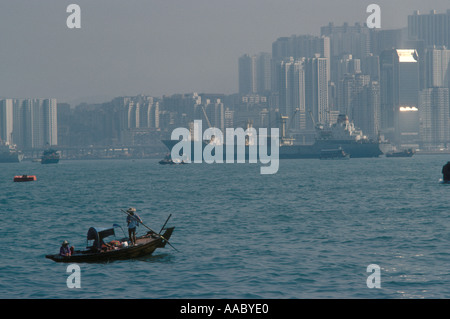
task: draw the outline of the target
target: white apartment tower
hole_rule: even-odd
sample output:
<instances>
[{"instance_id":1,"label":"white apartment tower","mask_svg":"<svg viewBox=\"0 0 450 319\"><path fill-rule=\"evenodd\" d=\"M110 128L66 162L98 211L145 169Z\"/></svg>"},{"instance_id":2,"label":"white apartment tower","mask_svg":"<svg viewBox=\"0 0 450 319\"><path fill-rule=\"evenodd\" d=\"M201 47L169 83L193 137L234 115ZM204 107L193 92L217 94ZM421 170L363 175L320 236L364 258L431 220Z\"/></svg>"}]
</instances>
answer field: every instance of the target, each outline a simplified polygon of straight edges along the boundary
<instances>
[{"instance_id":1,"label":"white apartment tower","mask_svg":"<svg viewBox=\"0 0 450 319\"><path fill-rule=\"evenodd\" d=\"M35 148L44 148L50 146L54 146L58 144L57 135L57 99L4 99L0 101L0 134L1 139L7 141L12 144L16 144L20 149Z\"/></svg>"}]
</instances>

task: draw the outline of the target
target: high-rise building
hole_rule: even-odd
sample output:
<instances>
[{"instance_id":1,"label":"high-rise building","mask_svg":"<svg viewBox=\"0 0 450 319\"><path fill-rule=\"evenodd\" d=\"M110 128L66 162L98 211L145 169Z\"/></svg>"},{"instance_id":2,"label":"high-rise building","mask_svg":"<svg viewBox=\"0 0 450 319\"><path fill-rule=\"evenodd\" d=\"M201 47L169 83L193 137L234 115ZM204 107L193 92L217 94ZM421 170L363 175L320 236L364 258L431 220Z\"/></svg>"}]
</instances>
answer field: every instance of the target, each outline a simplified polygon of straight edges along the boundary
<instances>
[{"instance_id":1,"label":"high-rise building","mask_svg":"<svg viewBox=\"0 0 450 319\"><path fill-rule=\"evenodd\" d=\"M306 130L305 97L305 77L303 65L305 59L295 60L292 56L290 59L279 63L277 71L279 78L279 111L282 116L287 116L289 119L286 124L286 129Z\"/></svg>"},{"instance_id":2,"label":"high-rise building","mask_svg":"<svg viewBox=\"0 0 450 319\"><path fill-rule=\"evenodd\" d=\"M57 103L56 99L15 99L12 100L13 114L12 141L20 148L41 148L58 145L57 109ZM1 102L4 103L12 103L10 102Z\"/></svg>"},{"instance_id":3,"label":"high-rise building","mask_svg":"<svg viewBox=\"0 0 450 319\"><path fill-rule=\"evenodd\" d=\"M321 58L330 58L330 38L326 36L321 36L321 37L309 35L294 35L290 37L281 37L272 43L272 57L276 64L282 60L292 57L296 59L304 57L307 58L314 58L318 53Z\"/></svg>"},{"instance_id":4,"label":"high-rise building","mask_svg":"<svg viewBox=\"0 0 450 319\"><path fill-rule=\"evenodd\" d=\"M331 77L332 81L336 83L341 79L347 74L354 74L361 73L361 60L359 59L354 59L351 54L346 54L336 59L335 60L334 67L332 71L333 73Z\"/></svg>"},{"instance_id":5,"label":"high-rise building","mask_svg":"<svg viewBox=\"0 0 450 319\"><path fill-rule=\"evenodd\" d=\"M349 89L352 89L352 85L349 86L349 81L353 83L354 79L354 75L361 73L361 64L359 59L353 59L351 54L347 54L340 57L335 57L333 65L331 79L332 83L336 88L336 94L331 96L336 109L340 111L340 114L345 114L349 116L352 121L353 119L350 110L347 108L351 105L348 102L350 98L350 94Z\"/></svg>"},{"instance_id":6,"label":"high-rise building","mask_svg":"<svg viewBox=\"0 0 450 319\"><path fill-rule=\"evenodd\" d=\"M66 146L70 146L70 136L71 132L70 128L71 124L71 116L72 112L71 109L70 104L66 103L57 103L57 112L58 134L58 145Z\"/></svg>"},{"instance_id":7,"label":"high-rise building","mask_svg":"<svg viewBox=\"0 0 450 319\"><path fill-rule=\"evenodd\" d=\"M268 94L271 89L271 79L272 75L271 60L271 54L266 52L262 52L257 55L256 64L256 71L257 93L260 94Z\"/></svg>"},{"instance_id":8,"label":"high-rise building","mask_svg":"<svg viewBox=\"0 0 450 319\"><path fill-rule=\"evenodd\" d=\"M420 120L420 134L422 146L424 148L445 147L449 140L450 136L450 123L449 119L450 115L449 102L449 88L429 88L421 91L420 96L419 114Z\"/></svg>"},{"instance_id":9,"label":"high-rise building","mask_svg":"<svg viewBox=\"0 0 450 319\"><path fill-rule=\"evenodd\" d=\"M437 13L434 9L428 14L422 14L418 11L416 11L411 15L408 16L408 36L410 40L423 40L426 46L443 46L450 47L450 9L445 13Z\"/></svg>"},{"instance_id":10,"label":"high-rise building","mask_svg":"<svg viewBox=\"0 0 450 319\"><path fill-rule=\"evenodd\" d=\"M402 49L398 49L396 52L398 56L399 66L399 102L400 106L418 107L419 80L419 64L418 55L415 50Z\"/></svg>"},{"instance_id":11,"label":"high-rise building","mask_svg":"<svg viewBox=\"0 0 450 319\"><path fill-rule=\"evenodd\" d=\"M139 129L153 129L158 128L159 114L159 102L151 96L139 95L138 96L126 97L116 97L111 103L114 107L114 113L118 116L118 120L120 124L120 130Z\"/></svg>"},{"instance_id":12,"label":"high-rise building","mask_svg":"<svg viewBox=\"0 0 450 319\"><path fill-rule=\"evenodd\" d=\"M202 106L204 111L202 119L206 120L208 127L213 127L218 128L224 132L225 130L225 110L224 103L219 99L215 99L215 101L206 98Z\"/></svg>"},{"instance_id":13,"label":"high-rise building","mask_svg":"<svg viewBox=\"0 0 450 319\"><path fill-rule=\"evenodd\" d=\"M251 56L246 54L239 58L238 64L239 82L239 94L251 94L257 92L257 85L256 70L257 72L256 63L256 55Z\"/></svg>"},{"instance_id":14,"label":"high-rise building","mask_svg":"<svg viewBox=\"0 0 450 319\"><path fill-rule=\"evenodd\" d=\"M314 129L314 122L317 124L321 123L324 124L328 124L330 120L329 97L328 91L329 73L329 59L317 57L315 58L309 58L304 60L305 80L305 106L306 112L310 113L315 122L307 120L307 129Z\"/></svg>"},{"instance_id":15,"label":"high-rise building","mask_svg":"<svg viewBox=\"0 0 450 319\"><path fill-rule=\"evenodd\" d=\"M364 75L360 72L355 74L346 74L340 82L339 88L340 88L338 96L339 96L339 113L344 114L348 116L350 121L357 121L360 116L358 113L361 108L362 104L365 104L361 100L361 96L362 92L366 86L370 83L370 75Z\"/></svg>"},{"instance_id":16,"label":"high-rise building","mask_svg":"<svg viewBox=\"0 0 450 319\"><path fill-rule=\"evenodd\" d=\"M364 74L366 74L370 75L372 81L379 81L380 75L380 57L377 55L370 54L364 59L364 63L362 63L361 69Z\"/></svg>"},{"instance_id":17,"label":"high-rise building","mask_svg":"<svg viewBox=\"0 0 450 319\"><path fill-rule=\"evenodd\" d=\"M341 79L339 87L339 114L343 114L348 115L349 119L354 122L355 126L361 129L365 135L373 139L377 139L379 124L380 100L380 87L378 81L371 81L370 76L360 73L354 74L347 74Z\"/></svg>"},{"instance_id":18,"label":"high-rise building","mask_svg":"<svg viewBox=\"0 0 450 319\"><path fill-rule=\"evenodd\" d=\"M291 57L295 59L320 57L323 58L330 59L330 38L325 36L317 37L319 36L305 35L294 35L290 37L281 37L272 43L272 74L276 76L272 76L272 92L278 92L279 88L278 77L276 74L279 63L284 60L289 60ZM330 76L330 61L327 64L327 75Z\"/></svg>"},{"instance_id":19,"label":"high-rise building","mask_svg":"<svg viewBox=\"0 0 450 319\"><path fill-rule=\"evenodd\" d=\"M404 110L418 108L418 93L420 88L419 77L419 60L416 50L396 49L382 51L380 58L380 84L381 88L380 127L384 134L399 143L402 133L399 129L401 125L399 114L401 106Z\"/></svg>"},{"instance_id":20,"label":"high-rise building","mask_svg":"<svg viewBox=\"0 0 450 319\"><path fill-rule=\"evenodd\" d=\"M239 87L239 92L241 95L252 94L267 94L271 87L271 54L263 52L252 56L246 54L240 57L238 61Z\"/></svg>"},{"instance_id":21,"label":"high-rise building","mask_svg":"<svg viewBox=\"0 0 450 319\"><path fill-rule=\"evenodd\" d=\"M402 48L404 43L404 33L403 29L393 29L389 30L377 29L375 28L370 30L371 40L371 53L376 56L378 56L385 50L389 50L395 48Z\"/></svg>"},{"instance_id":22,"label":"high-rise building","mask_svg":"<svg viewBox=\"0 0 450 319\"><path fill-rule=\"evenodd\" d=\"M426 66L425 68L426 72L425 80L427 88L438 87L445 87L450 88L450 50L443 48L439 48L434 47L426 50L426 56L425 60Z\"/></svg>"},{"instance_id":23,"label":"high-rise building","mask_svg":"<svg viewBox=\"0 0 450 319\"><path fill-rule=\"evenodd\" d=\"M58 138L57 115L57 99L44 99L43 104L43 116L44 136L44 140L45 145L58 145Z\"/></svg>"},{"instance_id":24,"label":"high-rise building","mask_svg":"<svg viewBox=\"0 0 450 319\"><path fill-rule=\"evenodd\" d=\"M367 26L356 23L352 26L345 22L342 26L336 26L332 23L329 23L329 25L321 27L321 35L330 38L330 56L333 57L340 56L344 54L350 54L357 59L362 59L370 53L371 49L371 41L370 30Z\"/></svg>"},{"instance_id":25,"label":"high-rise building","mask_svg":"<svg viewBox=\"0 0 450 319\"><path fill-rule=\"evenodd\" d=\"M14 144L13 139L13 99L5 99L0 101L0 143Z\"/></svg>"},{"instance_id":26,"label":"high-rise building","mask_svg":"<svg viewBox=\"0 0 450 319\"><path fill-rule=\"evenodd\" d=\"M380 87L379 82L375 81L371 81L368 85L364 87L361 100L362 102L360 106L361 108L358 113L359 117L358 120L359 122L358 127L363 131L365 135L374 140L378 139L380 120L379 116L380 108Z\"/></svg>"}]
</instances>

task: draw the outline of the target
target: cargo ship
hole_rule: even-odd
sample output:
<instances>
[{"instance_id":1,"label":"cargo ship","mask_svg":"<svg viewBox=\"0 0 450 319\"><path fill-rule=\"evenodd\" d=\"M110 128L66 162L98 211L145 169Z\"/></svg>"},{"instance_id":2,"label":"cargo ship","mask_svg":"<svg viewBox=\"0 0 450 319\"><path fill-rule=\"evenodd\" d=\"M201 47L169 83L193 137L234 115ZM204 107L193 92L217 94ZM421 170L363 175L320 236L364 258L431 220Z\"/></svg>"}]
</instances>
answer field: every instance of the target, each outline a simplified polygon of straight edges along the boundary
<instances>
[{"instance_id":1,"label":"cargo ship","mask_svg":"<svg viewBox=\"0 0 450 319\"><path fill-rule=\"evenodd\" d=\"M18 150L17 150L15 145L11 145L0 141L0 163L20 163L23 159L24 155Z\"/></svg>"},{"instance_id":2,"label":"cargo ship","mask_svg":"<svg viewBox=\"0 0 450 319\"><path fill-rule=\"evenodd\" d=\"M348 116L344 115L339 115L336 123L328 127L318 125L316 128L316 139L314 144L307 145L301 144L295 144L295 140L281 135L279 146L279 159L320 159L323 149L341 149L352 158L375 158L383 155L383 151L381 150L379 141L371 140L364 136L361 130L357 130L352 122L349 121ZM180 142L177 140L162 140L163 144L171 151L174 145ZM248 159L250 145L245 144L245 158ZM270 149L271 143L269 136L267 139L267 154L271 153ZM236 160L239 149L239 146L235 145L234 155ZM226 159L226 147L223 143L223 158ZM202 148L209 144L209 141L202 141ZM191 141L191 149L194 150L194 141ZM195 152L191 151L192 160ZM280 131L284 132L284 128Z\"/></svg>"}]
</instances>

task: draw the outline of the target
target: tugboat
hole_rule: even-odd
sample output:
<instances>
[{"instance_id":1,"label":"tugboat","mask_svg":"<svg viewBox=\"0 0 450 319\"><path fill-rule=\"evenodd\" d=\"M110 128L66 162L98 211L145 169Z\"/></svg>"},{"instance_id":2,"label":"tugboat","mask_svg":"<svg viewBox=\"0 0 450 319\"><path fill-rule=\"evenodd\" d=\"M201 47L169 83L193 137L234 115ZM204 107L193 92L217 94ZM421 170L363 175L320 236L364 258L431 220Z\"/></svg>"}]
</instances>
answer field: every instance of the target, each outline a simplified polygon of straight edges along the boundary
<instances>
[{"instance_id":1,"label":"tugboat","mask_svg":"<svg viewBox=\"0 0 450 319\"><path fill-rule=\"evenodd\" d=\"M165 165L184 164L189 164L184 160L180 160L182 161L177 160L175 161L171 158L171 154L169 153L168 153L163 160L159 161L159 164Z\"/></svg>"},{"instance_id":2,"label":"tugboat","mask_svg":"<svg viewBox=\"0 0 450 319\"><path fill-rule=\"evenodd\" d=\"M413 149L406 149L406 150L394 152L390 152L385 154L387 158L388 157L412 157L414 154L415 153Z\"/></svg>"},{"instance_id":3,"label":"tugboat","mask_svg":"<svg viewBox=\"0 0 450 319\"><path fill-rule=\"evenodd\" d=\"M172 165L176 163L171 159L171 157L170 153L168 154L160 161L159 160L159 164L164 165Z\"/></svg>"},{"instance_id":4,"label":"tugboat","mask_svg":"<svg viewBox=\"0 0 450 319\"><path fill-rule=\"evenodd\" d=\"M53 149L50 148L50 149L44 151L42 156L41 159L41 164L55 164L59 162L60 158L60 156L57 150Z\"/></svg>"}]
</instances>

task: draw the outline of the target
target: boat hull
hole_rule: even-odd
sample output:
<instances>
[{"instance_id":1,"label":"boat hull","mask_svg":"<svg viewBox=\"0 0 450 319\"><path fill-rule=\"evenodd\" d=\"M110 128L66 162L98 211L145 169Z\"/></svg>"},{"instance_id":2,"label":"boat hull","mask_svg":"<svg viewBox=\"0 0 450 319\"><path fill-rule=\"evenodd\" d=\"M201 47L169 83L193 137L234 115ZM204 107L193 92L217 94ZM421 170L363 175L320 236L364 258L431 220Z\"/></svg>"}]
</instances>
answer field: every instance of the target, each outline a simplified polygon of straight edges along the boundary
<instances>
[{"instance_id":1,"label":"boat hull","mask_svg":"<svg viewBox=\"0 0 450 319\"><path fill-rule=\"evenodd\" d=\"M13 152L11 153L5 152L1 153L0 154L0 163L20 163L23 159L24 155L21 153Z\"/></svg>"},{"instance_id":2,"label":"boat hull","mask_svg":"<svg viewBox=\"0 0 450 319\"><path fill-rule=\"evenodd\" d=\"M41 158L41 164L56 164L59 162L60 158L60 154L54 149L48 149L43 152L43 154Z\"/></svg>"},{"instance_id":3,"label":"boat hull","mask_svg":"<svg viewBox=\"0 0 450 319\"><path fill-rule=\"evenodd\" d=\"M45 158L41 159L41 164L55 164L59 163L59 158L50 159L46 159Z\"/></svg>"},{"instance_id":4,"label":"boat hull","mask_svg":"<svg viewBox=\"0 0 450 319\"><path fill-rule=\"evenodd\" d=\"M320 159L322 149L340 148L352 158L372 158L381 156L383 154L378 143L374 142L364 142L341 140L343 141L318 140L315 144L309 145L281 145L279 148L279 159ZM172 140L162 140L163 144L171 151L174 145L175 145L180 141ZM238 154L242 154L241 146L234 145L234 159L238 159ZM192 140L191 145L191 161L194 161L194 143ZM251 146L245 146L245 159L248 160L249 156L249 150ZM264 150L267 154L271 153L270 141L268 141L267 146ZM223 146L223 160L226 161L226 146ZM202 149L208 144L203 142Z\"/></svg>"},{"instance_id":5,"label":"boat hull","mask_svg":"<svg viewBox=\"0 0 450 319\"><path fill-rule=\"evenodd\" d=\"M23 182L36 181L36 176L32 175L27 175L23 176L15 176L13 180L15 182Z\"/></svg>"},{"instance_id":6,"label":"boat hull","mask_svg":"<svg viewBox=\"0 0 450 319\"><path fill-rule=\"evenodd\" d=\"M115 260L123 260L137 258L150 255L158 248L164 248L167 242L170 238L175 227L171 227L166 229L165 233L161 236L153 236L150 232L143 236L137 237L137 245L133 246L100 252L93 252L89 250L83 251L77 251L71 256L62 256L58 254L50 255L46 255L45 257L56 262L71 263L105 262Z\"/></svg>"},{"instance_id":7,"label":"boat hull","mask_svg":"<svg viewBox=\"0 0 450 319\"><path fill-rule=\"evenodd\" d=\"M386 157L411 157L415 154L414 153L413 151L403 151L399 152L394 152L386 153Z\"/></svg>"}]
</instances>

